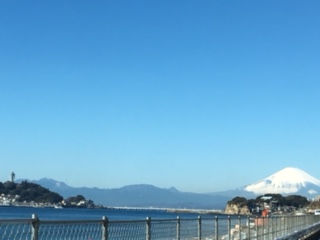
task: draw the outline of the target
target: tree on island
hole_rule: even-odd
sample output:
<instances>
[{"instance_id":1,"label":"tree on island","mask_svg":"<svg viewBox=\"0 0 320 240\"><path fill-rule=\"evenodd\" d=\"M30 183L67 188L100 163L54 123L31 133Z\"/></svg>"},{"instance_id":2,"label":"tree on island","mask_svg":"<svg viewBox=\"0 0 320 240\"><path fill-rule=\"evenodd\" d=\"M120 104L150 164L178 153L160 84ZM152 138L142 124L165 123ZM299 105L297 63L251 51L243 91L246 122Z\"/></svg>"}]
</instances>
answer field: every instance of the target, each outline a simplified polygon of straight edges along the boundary
<instances>
[{"instance_id":1,"label":"tree on island","mask_svg":"<svg viewBox=\"0 0 320 240\"><path fill-rule=\"evenodd\" d=\"M11 181L8 181L4 183L0 182L0 195L4 194L7 199L12 203L24 203L31 203L31 202L35 203L46 204L44 205L50 204L68 207L91 208L95 208L97 207L92 200L86 200L84 196L78 195L73 197L69 197L65 201L62 196L45 188L38 184L32 183L25 181L20 182L22 183L17 184Z\"/></svg>"},{"instance_id":2,"label":"tree on island","mask_svg":"<svg viewBox=\"0 0 320 240\"><path fill-rule=\"evenodd\" d=\"M86 200L84 196L82 195L78 195L76 196L70 197L64 200L64 206L67 207L76 207L94 208L95 206L94 202L91 200Z\"/></svg>"},{"instance_id":3,"label":"tree on island","mask_svg":"<svg viewBox=\"0 0 320 240\"><path fill-rule=\"evenodd\" d=\"M259 196L255 199L251 199L247 200L246 198L238 196L227 202L228 205L237 205L239 209L240 208L247 207L250 211L251 213L259 210L260 211L262 210L260 206L262 206L266 204L274 210L279 207L285 207L283 206L294 208L300 208L308 206L310 203L307 198L299 195L293 195L285 196L285 197L280 194L265 194L260 196Z\"/></svg>"},{"instance_id":4,"label":"tree on island","mask_svg":"<svg viewBox=\"0 0 320 240\"><path fill-rule=\"evenodd\" d=\"M30 183L26 181L22 181L19 185L11 181L6 181L8 182L2 183L0 185L0 194L4 194L13 197L20 196L15 200L18 202L30 202L32 201L38 203L49 203L53 204L60 203L63 199L63 197L57 193L49 191L49 190L39 185L34 183Z\"/></svg>"}]
</instances>

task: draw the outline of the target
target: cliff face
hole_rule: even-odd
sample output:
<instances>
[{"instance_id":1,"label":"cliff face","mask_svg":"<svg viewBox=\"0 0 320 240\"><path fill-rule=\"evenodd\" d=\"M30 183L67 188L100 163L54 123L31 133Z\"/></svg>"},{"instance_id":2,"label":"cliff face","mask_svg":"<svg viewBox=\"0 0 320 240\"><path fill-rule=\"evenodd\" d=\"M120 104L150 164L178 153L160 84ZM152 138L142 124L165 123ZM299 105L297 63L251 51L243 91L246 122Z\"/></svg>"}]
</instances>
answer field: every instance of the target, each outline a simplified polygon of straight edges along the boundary
<instances>
[{"instance_id":1,"label":"cliff face","mask_svg":"<svg viewBox=\"0 0 320 240\"><path fill-rule=\"evenodd\" d=\"M249 210L248 206L242 203L238 204L232 203L228 203L226 206L225 210L225 214L230 214L234 215L232 214L239 215L248 215L250 214L250 210Z\"/></svg>"},{"instance_id":2,"label":"cliff face","mask_svg":"<svg viewBox=\"0 0 320 240\"><path fill-rule=\"evenodd\" d=\"M320 209L320 200L316 200L318 201L313 201L309 204L307 208L309 212L314 212L314 210L319 209Z\"/></svg>"}]
</instances>

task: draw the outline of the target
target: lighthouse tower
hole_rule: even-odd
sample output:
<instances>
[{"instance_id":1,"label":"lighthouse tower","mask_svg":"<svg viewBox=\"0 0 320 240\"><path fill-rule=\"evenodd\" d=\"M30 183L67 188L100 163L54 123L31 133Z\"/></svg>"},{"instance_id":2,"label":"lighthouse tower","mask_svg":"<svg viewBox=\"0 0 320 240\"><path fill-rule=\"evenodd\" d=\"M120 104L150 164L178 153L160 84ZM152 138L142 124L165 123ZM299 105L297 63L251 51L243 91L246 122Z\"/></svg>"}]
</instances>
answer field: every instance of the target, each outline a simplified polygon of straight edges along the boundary
<instances>
[{"instance_id":1,"label":"lighthouse tower","mask_svg":"<svg viewBox=\"0 0 320 240\"><path fill-rule=\"evenodd\" d=\"M15 180L15 173L13 171L11 174L11 182L14 182Z\"/></svg>"}]
</instances>

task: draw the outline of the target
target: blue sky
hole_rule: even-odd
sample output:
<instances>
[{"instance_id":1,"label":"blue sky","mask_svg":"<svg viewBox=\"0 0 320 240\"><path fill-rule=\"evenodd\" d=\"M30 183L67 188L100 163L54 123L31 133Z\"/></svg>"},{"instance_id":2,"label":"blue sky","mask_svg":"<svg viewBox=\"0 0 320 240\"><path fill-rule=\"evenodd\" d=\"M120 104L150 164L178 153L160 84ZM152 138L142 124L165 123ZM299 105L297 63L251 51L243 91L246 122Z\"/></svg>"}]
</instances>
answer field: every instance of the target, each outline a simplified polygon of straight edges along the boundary
<instances>
[{"instance_id":1,"label":"blue sky","mask_svg":"<svg viewBox=\"0 0 320 240\"><path fill-rule=\"evenodd\" d=\"M6 181L13 170L17 178L38 179L46 177L61 181L73 186L111 188L143 183L165 188L173 186L182 191L209 192L232 189L253 183L288 166L298 167L319 179L320 105L320 27L320 1L130 1L4 1L0 3L0 157L1 164L0 181Z\"/></svg>"}]
</instances>

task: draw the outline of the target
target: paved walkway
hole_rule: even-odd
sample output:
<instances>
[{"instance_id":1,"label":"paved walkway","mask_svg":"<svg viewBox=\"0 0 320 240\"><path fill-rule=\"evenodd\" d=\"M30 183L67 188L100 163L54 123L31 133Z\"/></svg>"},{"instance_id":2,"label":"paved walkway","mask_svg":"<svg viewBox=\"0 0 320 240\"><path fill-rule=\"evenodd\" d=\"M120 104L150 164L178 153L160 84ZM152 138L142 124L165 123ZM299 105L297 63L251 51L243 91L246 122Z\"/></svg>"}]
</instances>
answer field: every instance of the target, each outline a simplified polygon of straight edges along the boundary
<instances>
[{"instance_id":1,"label":"paved walkway","mask_svg":"<svg viewBox=\"0 0 320 240\"><path fill-rule=\"evenodd\" d=\"M317 232L310 236L304 239L307 240L319 240L320 238L320 231Z\"/></svg>"}]
</instances>

